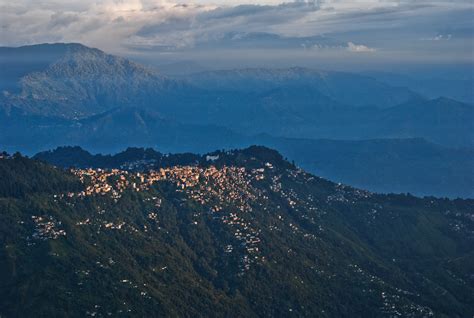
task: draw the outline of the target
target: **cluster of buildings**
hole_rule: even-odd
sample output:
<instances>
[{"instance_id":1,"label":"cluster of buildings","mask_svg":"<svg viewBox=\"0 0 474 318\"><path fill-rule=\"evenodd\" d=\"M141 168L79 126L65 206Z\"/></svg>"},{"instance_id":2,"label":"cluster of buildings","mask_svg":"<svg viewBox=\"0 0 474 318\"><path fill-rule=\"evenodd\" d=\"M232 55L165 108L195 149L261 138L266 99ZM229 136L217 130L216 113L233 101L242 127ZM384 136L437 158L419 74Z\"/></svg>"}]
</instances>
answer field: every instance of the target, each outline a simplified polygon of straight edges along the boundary
<instances>
[{"instance_id":1,"label":"cluster of buildings","mask_svg":"<svg viewBox=\"0 0 474 318\"><path fill-rule=\"evenodd\" d=\"M249 220L248 213L253 211L252 203L263 196L262 192L251 184L255 181L263 180L263 169L256 169L249 171L242 167L225 166L221 168L211 166L206 168L191 167L171 168L171 171L165 169L167 179L174 181L178 187L187 193L189 197L200 204L210 206L211 212L217 215L219 220L224 224L231 228L236 243L227 245L224 250L225 253L232 253L236 251L243 251L240 263L240 274L250 269L251 264L261 260L259 245L261 241L259 237L260 231L253 228Z\"/></svg>"},{"instance_id":2,"label":"cluster of buildings","mask_svg":"<svg viewBox=\"0 0 474 318\"><path fill-rule=\"evenodd\" d=\"M224 252L231 253L237 250L243 251L241 263L241 271L249 270L251 264L258 260L260 252L259 246L260 242L259 231L252 227L251 222L244 216L252 211L252 204L259 198L264 197L262 191L252 185L252 182L263 180L265 176L265 168L253 169L249 171L242 167L226 166L218 168L212 165L207 167L191 166L176 166L143 172L132 172L115 169L110 170L94 169L76 169L72 171L86 186L85 190L78 193L69 193L67 197L83 197L93 195L109 195L116 199L120 198L123 192L127 189L134 191L147 191L155 182L169 181L175 184L178 191L185 192L189 198L203 205L209 206L211 213L216 213L216 218L231 229L236 242L227 246ZM126 224L109 222L102 226L107 229L120 229ZM149 220L157 222L158 218L157 213L151 212L147 215ZM161 206L161 199L155 198L157 208ZM90 220L83 220L80 225L90 224ZM266 169L273 169L272 164L267 164Z\"/></svg>"},{"instance_id":3,"label":"cluster of buildings","mask_svg":"<svg viewBox=\"0 0 474 318\"><path fill-rule=\"evenodd\" d=\"M250 225L252 224L237 213L231 213L221 216L221 221L228 226L232 228L233 235L236 240L238 245L235 248L243 249L244 252L241 259L240 268L240 273L250 269L251 264L261 260L259 245L261 241L260 237L259 237L261 230L257 230ZM233 245L227 245L225 251L227 253L232 253L234 249Z\"/></svg>"},{"instance_id":4,"label":"cluster of buildings","mask_svg":"<svg viewBox=\"0 0 474 318\"><path fill-rule=\"evenodd\" d=\"M408 301L405 296L419 297L420 295L398 287L386 282L381 278L364 270L362 267L356 264L347 264L350 271L349 275L353 275L354 277L359 279L364 293L379 294L381 303L380 311L389 317L433 317L434 314L431 308Z\"/></svg>"},{"instance_id":5,"label":"cluster of buildings","mask_svg":"<svg viewBox=\"0 0 474 318\"><path fill-rule=\"evenodd\" d=\"M372 192L357 189L338 183L335 189L336 190L334 194L328 196L326 200L327 203L335 202L350 203L354 203L358 200L362 199L366 199L372 196Z\"/></svg>"},{"instance_id":6,"label":"cluster of buildings","mask_svg":"<svg viewBox=\"0 0 474 318\"><path fill-rule=\"evenodd\" d=\"M81 182L87 185L85 190L78 193L68 193L68 197L83 197L93 195L101 195L110 194L113 198L117 199L121 197L121 193L132 185L130 180L128 171L125 171L117 169L108 170L98 169L90 169L73 169L72 172L77 176L78 176Z\"/></svg>"},{"instance_id":7,"label":"cluster of buildings","mask_svg":"<svg viewBox=\"0 0 474 318\"><path fill-rule=\"evenodd\" d=\"M213 208L216 212L221 210L223 205L230 204L237 207L241 212L251 211L250 201L257 199L256 189L251 186L252 179L261 181L263 173L261 169L248 173L244 167L227 167L217 168L213 166L208 167L188 166L175 166L145 173L138 172L134 173L127 171L115 169L110 170L94 169L76 169L71 171L86 185L86 189L78 193L68 193L69 197L79 197L110 194L114 198L120 198L123 191L130 189L137 191L146 191L155 183L161 181L171 181L181 190L185 191L194 200L202 204L208 204L212 201L216 203Z\"/></svg>"},{"instance_id":8,"label":"cluster of buildings","mask_svg":"<svg viewBox=\"0 0 474 318\"><path fill-rule=\"evenodd\" d=\"M229 228L235 240L224 247L224 253L234 253L239 252L241 273L249 270L252 264L262 260L260 234L261 230L252 225L252 211L258 204L267 212L265 204L270 192L277 193L286 207L300 213L299 216L315 223L315 217L322 212L315 209L314 198L310 195L306 198L299 198L296 191L288 187L283 187L281 171L276 170L271 163L266 163L262 168L248 169L244 167L228 166L217 167L213 165L207 166L175 166L142 172L134 172L117 169L108 170L96 169L77 169L72 171L87 187L80 193L69 193L68 197L83 197L93 195L109 195L118 201L124 190L139 191L148 191L156 182L167 181L175 184L176 190L185 193L187 197L209 208L210 213L214 214L214 218ZM300 170L288 169L284 176L298 182L310 182L313 177ZM289 228L293 233L301 235L308 239L317 239L313 234L309 234L292 223L280 220L281 226ZM126 224L114 222L107 222L100 226L106 229L121 229ZM158 223L158 214L154 212L148 212L148 220ZM268 180L269 188L258 186L262 180ZM161 198L153 197L158 209L161 205ZM281 230L277 224L272 224L275 228L269 230ZM342 195L346 192L341 188L337 195ZM282 209L279 205L270 209ZM84 224L90 222L85 219Z\"/></svg>"},{"instance_id":9,"label":"cluster of buildings","mask_svg":"<svg viewBox=\"0 0 474 318\"><path fill-rule=\"evenodd\" d=\"M57 239L61 237L66 236L66 231L59 228L61 226L61 222L57 221L53 218L49 216L34 216L33 214L32 219L35 225L35 229L32 235L32 239L39 240Z\"/></svg>"}]
</instances>

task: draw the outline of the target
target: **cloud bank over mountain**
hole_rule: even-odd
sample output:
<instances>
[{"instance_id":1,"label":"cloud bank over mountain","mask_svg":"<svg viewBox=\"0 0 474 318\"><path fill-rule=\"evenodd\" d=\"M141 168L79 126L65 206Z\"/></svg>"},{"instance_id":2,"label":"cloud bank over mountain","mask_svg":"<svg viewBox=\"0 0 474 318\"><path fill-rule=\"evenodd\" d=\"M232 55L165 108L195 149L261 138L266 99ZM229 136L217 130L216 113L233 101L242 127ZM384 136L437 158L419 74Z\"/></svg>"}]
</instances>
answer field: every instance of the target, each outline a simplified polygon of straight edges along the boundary
<instances>
[{"instance_id":1,"label":"cloud bank over mountain","mask_svg":"<svg viewBox=\"0 0 474 318\"><path fill-rule=\"evenodd\" d=\"M472 63L474 23L471 19L474 13L474 6L471 1L383 1L379 0L353 1L299 1L284 3L277 1L260 1L250 4L240 1L160 1L142 0L120 1L116 0L100 1L43 1L21 0L13 2L1 0L0 5L1 16L0 45L13 46L46 42L78 42L119 54L154 59L186 59L191 56L195 59L222 60L246 57L254 61L283 59L362 62L367 61L410 63Z\"/></svg>"}]
</instances>

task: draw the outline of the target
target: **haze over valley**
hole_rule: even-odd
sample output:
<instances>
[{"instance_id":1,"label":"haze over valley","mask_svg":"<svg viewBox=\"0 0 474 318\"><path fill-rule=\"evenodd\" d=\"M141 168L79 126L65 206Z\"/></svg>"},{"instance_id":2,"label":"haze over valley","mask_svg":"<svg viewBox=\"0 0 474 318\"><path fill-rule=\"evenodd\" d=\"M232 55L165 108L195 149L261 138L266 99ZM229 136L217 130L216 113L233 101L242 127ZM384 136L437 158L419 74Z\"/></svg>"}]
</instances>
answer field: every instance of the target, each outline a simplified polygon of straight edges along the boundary
<instances>
[{"instance_id":1,"label":"haze over valley","mask_svg":"<svg viewBox=\"0 0 474 318\"><path fill-rule=\"evenodd\" d=\"M419 92L409 86L393 86L370 75L342 72L324 71L301 67L283 68L251 68L220 71L204 71L184 76L164 75L154 68L78 44L44 44L39 45L0 49L0 59L3 72L0 121L2 125L0 139L3 149L31 154L62 146L78 146L95 153L115 153L130 147L151 147L162 152L193 152L202 153L218 149L233 149L257 144L270 146L308 170L333 180L380 192L409 192L414 194L456 197L469 197L473 195L473 165L472 158L474 113L472 104L445 97L434 97Z\"/></svg>"}]
</instances>

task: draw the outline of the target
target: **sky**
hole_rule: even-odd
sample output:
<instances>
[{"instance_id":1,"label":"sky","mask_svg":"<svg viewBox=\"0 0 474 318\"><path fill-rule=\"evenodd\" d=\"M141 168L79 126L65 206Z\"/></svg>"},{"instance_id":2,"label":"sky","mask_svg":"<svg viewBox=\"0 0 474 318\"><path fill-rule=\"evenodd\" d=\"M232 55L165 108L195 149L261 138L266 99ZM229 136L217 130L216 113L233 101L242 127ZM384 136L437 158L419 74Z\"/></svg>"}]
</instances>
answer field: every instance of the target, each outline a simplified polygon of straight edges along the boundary
<instances>
[{"instance_id":1,"label":"sky","mask_svg":"<svg viewBox=\"0 0 474 318\"><path fill-rule=\"evenodd\" d=\"M107 52L161 64L183 61L224 66L259 65L324 65L333 66L424 64L451 64L474 63L474 0L444 0L436 1L414 0L322 0L285 2L264 0L250 2L237 0L197 0L193 2L177 0L14 0L0 0L0 46L17 46L41 43L76 42L101 49Z\"/></svg>"}]
</instances>

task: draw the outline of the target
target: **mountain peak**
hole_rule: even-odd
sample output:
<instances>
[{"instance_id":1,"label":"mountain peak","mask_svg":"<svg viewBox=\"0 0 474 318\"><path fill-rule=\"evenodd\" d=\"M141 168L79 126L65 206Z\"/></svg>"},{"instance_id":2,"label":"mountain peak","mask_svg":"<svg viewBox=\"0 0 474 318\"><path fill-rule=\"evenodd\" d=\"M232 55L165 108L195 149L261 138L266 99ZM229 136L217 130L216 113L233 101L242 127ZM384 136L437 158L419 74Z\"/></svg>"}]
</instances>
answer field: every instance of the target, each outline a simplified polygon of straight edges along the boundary
<instances>
[{"instance_id":1,"label":"mountain peak","mask_svg":"<svg viewBox=\"0 0 474 318\"><path fill-rule=\"evenodd\" d=\"M44 52L57 50L58 51L63 51L68 49L85 50L96 50L101 51L98 49L89 47L82 44L73 42L69 43L63 42L57 42L53 43L42 43L36 44L26 45L15 47L0 47L0 50L10 50L20 54L24 52Z\"/></svg>"},{"instance_id":2,"label":"mountain peak","mask_svg":"<svg viewBox=\"0 0 474 318\"><path fill-rule=\"evenodd\" d=\"M151 100L156 101L160 92L170 86L174 86L174 82L160 75L155 71L127 59L105 53L99 49L93 48L77 43L57 43L53 44L41 44L16 48L6 48L0 49L0 67L5 75L5 79L0 82L0 90L4 92L5 107L13 107L20 108L26 113L48 116L71 118L78 118L85 117L106 111L114 107L134 106L139 107L144 104L149 105Z\"/></svg>"}]
</instances>

